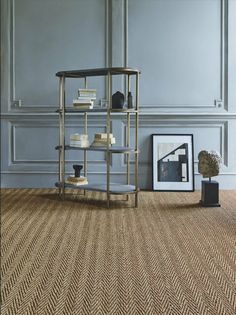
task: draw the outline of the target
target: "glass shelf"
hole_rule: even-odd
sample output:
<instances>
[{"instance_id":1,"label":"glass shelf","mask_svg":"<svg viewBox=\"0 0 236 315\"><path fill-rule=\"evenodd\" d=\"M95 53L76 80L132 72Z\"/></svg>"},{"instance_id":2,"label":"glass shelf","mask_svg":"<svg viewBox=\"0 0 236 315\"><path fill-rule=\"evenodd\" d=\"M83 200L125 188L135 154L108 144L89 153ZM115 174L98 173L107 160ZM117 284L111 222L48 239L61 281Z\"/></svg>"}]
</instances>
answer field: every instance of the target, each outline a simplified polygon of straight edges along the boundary
<instances>
[{"instance_id":1,"label":"glass shelf","mask_svg":"<svg viewBox=\"0 0 236 315\"><path fill-rule=\"evenodd\" d=\"M98 183L83 185L76 186L76 185L65 183L65 188L70 188L82 190L93 191L103 192L107 192L107 188L106 184L102 183ZM127 185L115 183L110 183L110 188L109 192L112 194L129 194L136 193L135 186L133 185ZM56 182L55 185L57 188L63 187L63 184L59 182Z\"/></svg>"},{"instance_id":2,"label":"glass shelf","mask_svg":"<svg viewBox=\"0 0 236 315\"><path fill-rule=\"evenodd\" d=\"M74 147L69 145L65 145L65 150L73 150L90 151L98 151L105 152L107 151L107 147L106 146L94 147L93 146L87 147ZM109 152L114 153L132 153L130 152L136 153L135 149L130 147L120 146L113 146L109 147ZM55 148L56 150L60 150L61 148L61 146L56 146Z\"/></svg>"},{"instance_id":3,"label":"glass shelf","mask_svg":"<svg viewBox=\"0 0 236 315\"><path fill-rule=\"evenodd\" d=\"M140 74L140 71L136 69L127 68L123 67L112 67L110 68L98 68L92 69L76 70L60 71L56 73L56 76L60 77L71 78L82 78L90 76L105 76L109 74L114 75L125 75L123 74L129 75L133 75Z\"/></svg>"},{"instance_id":4,"label":"glass shelf","mask_svg":"<svg viewBox=\"0 0 236 315\"><path fill-rule=\"evenodd\" d=\"M86 109L76 109L72 107L68 107L66 108L65 109L65 113L92 113L90 114L97 113L108 113L106 112L115 113L137 113L137 110L133 109L110 109L108 110L104 108L100 108ZM62 111L61 109L57 109L56 111L57 113L61 113Z\"/></svg>"}]
</instances>

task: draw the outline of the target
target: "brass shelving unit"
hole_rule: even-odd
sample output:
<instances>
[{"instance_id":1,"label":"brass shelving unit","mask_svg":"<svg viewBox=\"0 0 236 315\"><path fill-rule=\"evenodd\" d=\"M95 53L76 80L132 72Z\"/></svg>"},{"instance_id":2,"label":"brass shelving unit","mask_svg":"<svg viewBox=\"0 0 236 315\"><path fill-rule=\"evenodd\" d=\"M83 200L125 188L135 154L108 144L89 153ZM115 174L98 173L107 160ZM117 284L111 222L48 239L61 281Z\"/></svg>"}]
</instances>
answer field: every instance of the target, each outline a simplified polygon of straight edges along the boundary
<instances>
[{"instance_id":1,"label":"brass shelving unit","mask_svg":"<svg viewBox=\"0 0 236 315\"><path fill-rule=\"evenodd\" d=\"M138 146L139 103L139 79L140 71L135 69L127 68L112 68L103 68L80 70L62 71L55 73L59 78L59 108L57 111L59 115L59 144L56 148L59 152L59 177L58 181L55 185L59 190L59 195L61 199L65 199L65 192L66 188L75 188L84 191L84 196L87 191L97 191L106 193L107 197L107 206L109 209L110 203L110 198L111 194L126 195L126 199L128 202L130 193L135 195L135 207L138 207L138 194L139 190L138 181L138 157L139 153ZM118 113L126 115L127 122L126 145L124 146L110 146L108 141L106 147L90 147L84 148L72 147L65 144L65 117L67 113L76 113L84 116L84 133L87 134L87 128L88 116L98 113L106 113L106 131L108 136L111 130L111 116ZM106 179L105 183L96 183L79 186L65 183L65 150L80 150L84 151L84 176L87 177L87 151L100 151L106 153L106 160L107 166ZM66 78L80 78L84 79L85 86L87 89L87 77L91 77L94 76L107 76L107 96L108 104L106 109L102 108L87 109L89 110L69 108L65 106L65 82ZM130 91L131 83L131 76L135 76L135 97L133 109L112 109L112 77L115 75L127 75L127 91ZM111 183L110 178L110 160L113 153L127 154L126 184L121 184ZM134 148L130 147L130 127L131 115L135 115L135 141ZM135 154L134 182L132 186L130 182L130 154Z\"/></svg>"}]
</instances>

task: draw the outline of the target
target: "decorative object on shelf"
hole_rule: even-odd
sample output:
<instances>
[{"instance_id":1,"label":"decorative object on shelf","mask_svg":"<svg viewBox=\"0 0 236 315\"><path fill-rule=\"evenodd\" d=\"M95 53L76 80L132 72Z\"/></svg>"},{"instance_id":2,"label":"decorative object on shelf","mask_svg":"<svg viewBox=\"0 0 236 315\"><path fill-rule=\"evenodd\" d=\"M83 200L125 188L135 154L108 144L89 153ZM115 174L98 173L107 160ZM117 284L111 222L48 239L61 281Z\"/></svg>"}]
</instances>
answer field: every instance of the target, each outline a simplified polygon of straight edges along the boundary
<instances>
[{"instance_id":1,"label":"decorative object on shelf","mask_svg":"<svg viewBox=\"0 0 236 315\"><path fill-rule=\"evenodd\" d=\"M123 109L124 105L124 98L125 100L124 94L119 91L118 91L112 95L112 109Z\"/></svg>"},{"instance_id":2,"label":"decorative object on shelf","mask_svg":"<svg viewBox=\"0 0 236 315\"><path fill-rule=\"evenodd\" d=\"M92 142L91 146L107 146L107 133L96 133L94 137L94 141ZM109 135L109 146L113 144L115 144L115 138L111 132Z\"/></svg>"},{"instance_id":3,"label":"decorative object on shelf","mask_svg":"<svg viewBox=\"0 0 236 315\"><path fill-rule=\"evenodd\" d=\"M132 95L130 91L129 90L128 95L127 99L128 99L127 103L127 107L128 109L132 109L133 108L133 104Z\"/></svg>"},{"instance_id":4,"label":"decorative object on shelf","mask_svg":"<svg viewBox=\"0 0 236 315\"><path fill-rule=\"evenodd\" d=\"M82 176L81 175L81 171L83 168L83 166L81 165L75 165L77 164L73 165L73 170L74 168L75 173L74 175L70 175L65 182L68 184L71 184L77 186L83 185L87 185L88 183L87 178Z\"/></svg>"},{"instance_id":5,"label":"decorative object on shelf","mask_svg":"<svg viewBox=\"0 0 236 315\"><path fill-rule=\"evenodd\" d=\"M94 103L95 98L96 100L96 89L79 89L78 92L78 98L73 100L73 107L77 109L93 109Z\"/></svg>"},{"instance_id":6,"label":"decorative object on shelf","mask_svg":"<svg viewBox=\"0 0 236 315\"><path fill-rule=\"evenodd\" d=\"M215 151L209 151L203 150L199 152L198 157L199 161L198 166L198 170L200 174L202 174L203 178L208 178L210 179L206 181L202 181L201 192L201 198L200 203L202 206L211 207L218 207L220 206L219 201L219 184L217 181L213 181L212 182L211 177L216 176L219 174L220 166L222 162L222 161L221 157L219 153Z\"/></svg>"},{"instance_id":7,"label":"decorative object on shelf","mask_svg":"<svg viewBox=\"0 0 236 315\"><path fill-rule=\"evenodd\" d=\"M153 190L162 191L194 191L194 175L193 152L193 134L152 134L153 162Z\"/></svg>"},{"instance_id":8,"label":"decorative object on shelf","mask_svg":"<svg viewBox=\"0 0 236 315\"><path fill-rule=\"evenodd\" d=\"M81 165L73 165L73 169L75 170L75 178L79 178L80 176L81 171L83 168L83 166Z\"/></svg>"},{"instance_id":9,"label":"decorative object on shelf","mask_svg":"<svg viewBox=\"0 0 236 315\"><path fill-rule=\"evenodd\" d=\"M106 99L100 99L100 108L105 109L107 109L108 104L108 100Z\"/></svg>"},{"instance_id":10,"label":"decorative object on shelf","mask_svg":"<svg viewBox=\"0 0 236 315\"><path fill-rule=\"evenodd\" d=\"M70 135L70 146L73 147L80 147L84 148L89 147L88 135L86 134L80 134L77 133Z\"/></svg>"}]
</instances>

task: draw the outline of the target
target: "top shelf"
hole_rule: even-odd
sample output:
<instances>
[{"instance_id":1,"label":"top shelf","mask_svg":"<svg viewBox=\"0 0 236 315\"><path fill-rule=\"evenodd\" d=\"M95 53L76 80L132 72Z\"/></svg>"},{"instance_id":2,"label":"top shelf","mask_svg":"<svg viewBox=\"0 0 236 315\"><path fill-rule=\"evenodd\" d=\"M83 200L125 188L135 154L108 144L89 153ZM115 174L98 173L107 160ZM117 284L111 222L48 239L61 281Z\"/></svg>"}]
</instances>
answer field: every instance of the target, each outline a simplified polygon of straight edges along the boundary
<instances>
[{"instance_id":1,"label":"top shelf","mask_svg":"<svg viewBox=\"0 0 236 315\"><path fill-rule=\"evenodd\" d=\"M127 68L123 67L113 67L109 68L100 68L92 69L78 70L60 71L56 73L56 76L60 77L75 78L82 78L90 76L105 76L109 74L109 73L112 75L120 75L124 74L129 75L133 75L140 74L140 71L136 69Z\"/></svg>"}]
</instances>

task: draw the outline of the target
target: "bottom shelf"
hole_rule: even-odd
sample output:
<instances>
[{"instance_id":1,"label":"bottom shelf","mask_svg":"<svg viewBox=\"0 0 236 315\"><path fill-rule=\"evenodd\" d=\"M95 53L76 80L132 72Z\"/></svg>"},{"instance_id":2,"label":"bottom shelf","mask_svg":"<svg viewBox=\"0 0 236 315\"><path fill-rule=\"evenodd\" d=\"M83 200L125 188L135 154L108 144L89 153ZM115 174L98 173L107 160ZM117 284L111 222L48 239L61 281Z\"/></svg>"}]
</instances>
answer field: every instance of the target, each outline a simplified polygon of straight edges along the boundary
<instances>
[{"instance_id":1,"label":"bottom shelf","mask_svg":"<svg viewBox=\"0 0 236 315\"><path fill-rule=\"evenodd\" d=\"M85 185L75 186L77 185L69 184L65 183L65 188L70 188L82 190L93 191L103 192L107 192L107 188L106 184L102 183L98 183ZM129 194L136 193L135 186L133 185L127 185L114 183L110 183L110 193L113 194ZM54 184L56 185L55 186L59 188L62 187L62 183L58 182Z\"/></svg>"}]
</instances>

